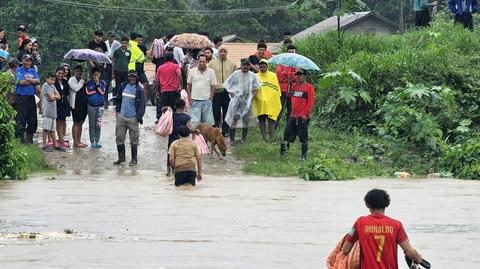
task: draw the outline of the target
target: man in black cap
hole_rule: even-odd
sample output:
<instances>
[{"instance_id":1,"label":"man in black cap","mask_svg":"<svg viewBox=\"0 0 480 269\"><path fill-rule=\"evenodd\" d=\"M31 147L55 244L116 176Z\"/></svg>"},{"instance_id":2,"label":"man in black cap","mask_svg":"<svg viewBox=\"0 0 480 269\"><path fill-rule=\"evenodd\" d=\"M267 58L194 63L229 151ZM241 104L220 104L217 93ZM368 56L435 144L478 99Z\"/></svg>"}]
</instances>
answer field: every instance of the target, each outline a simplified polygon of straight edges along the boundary
<instances>
[{"instance_id":1,"label":"man in black cap","mask_svg":"<svg viewBox=\"0 0 480 269\"><path fill-rule=\"evenodd\" d=\"M16 82L17 80L16 89L15 108L17 112L16 119L16 136L22 143L33 144L33 136L37 129L37 121L36 104L34 95L40 93L36 92L36 86L40 84L40 80L37 72L32 66L32 56L26 53L22 58L22 67L17 68L16 73Z\"/></svg>"},{"instance_id":2,"label":"man in black cap","mask_svg":"<svg viewBox=\"0 0 480 269\"><path fill-rule=\"evenodd\" d=\"M21 47L23 40L28 39L30 39L26 32L27 32L28 25L24 24L20 24L17 28L18 36L19 47Z\"/></svg>"},{"instance_id":3,"label":"man in black cap","mask_svg":"<svg viewBox=\"0 0 480 269\"><path fill-rule=\"evenodd\" d=\"M139 83L137 72L130 70L128 74L128 82L123 83L120 87L117 93L117 101L116 110L117 114L116 119L116 130L115 130L118 155L118 160L113 163L115 165L119 165L126 161L125 154L125 143L127 130L129 131L131 150L131 160L129 165L133 166L137 164L137 152L139 141L139 133L140 129L138 125L143 124L143 119L146 104L144 92Z\"/></svg>"},{"instance_id":4,"label":"man in black cap","mask_svg":"<svg viewBox=\"0 0 480 269\"><path fill-rule=\"evenodd\" d=\"M315 96L314 88L311 84L307 82L308 71L301 69L296 72L297 80L292 86L291 97L291 116L287 120L287 121L284 133L284 141L281 145L280 152L281 156L285 157L289 148L291 143L295 142L297 135L302 144L301 149L301 155L300 160L303 161L307 159L308 143L308 127L314 104L314 94Z\"/></svg>"}]
</instances>

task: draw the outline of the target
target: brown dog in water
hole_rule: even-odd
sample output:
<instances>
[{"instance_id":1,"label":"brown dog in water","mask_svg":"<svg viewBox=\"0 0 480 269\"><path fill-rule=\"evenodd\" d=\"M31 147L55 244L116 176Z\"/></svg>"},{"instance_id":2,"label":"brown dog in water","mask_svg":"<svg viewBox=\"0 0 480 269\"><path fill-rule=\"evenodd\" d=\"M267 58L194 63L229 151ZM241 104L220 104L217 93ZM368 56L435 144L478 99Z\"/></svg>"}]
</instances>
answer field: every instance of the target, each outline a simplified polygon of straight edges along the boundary
<instances>
[{"instance_id":1,"label":"brown dog in water","mask_svg":"<svg viewBox=\"0 0 480 269\"><path fill-rule=\"evenodd\" d=\"M205 139L207 143L210 142L211 144L211 155L213 155L214 150L215 152L219 158L223 160L222 156L226 156L226 151L227 149L225 141L221 131L220 128L211 127L210 125L205 123L201 123L197 128Z\"/></svg>"}]
</instances>

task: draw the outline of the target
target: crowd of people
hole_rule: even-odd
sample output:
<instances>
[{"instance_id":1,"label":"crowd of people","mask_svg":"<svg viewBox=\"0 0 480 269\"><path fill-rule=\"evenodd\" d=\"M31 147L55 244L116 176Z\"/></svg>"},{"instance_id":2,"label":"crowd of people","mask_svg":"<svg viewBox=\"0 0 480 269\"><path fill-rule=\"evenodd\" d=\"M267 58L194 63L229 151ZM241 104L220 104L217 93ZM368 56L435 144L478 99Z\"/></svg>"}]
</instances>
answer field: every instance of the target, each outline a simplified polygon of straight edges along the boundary
<instances>
[{"instance_id":1,"label":"crowd of people","mask_svg":"<svg viewBox=\"0 0 480 269\"><path fill-rule=\"evenodd\" d=\"M7 60L7 72L16 79L14 92L7 99L17 112L16 119L16 135L21 143L33 144L34 134L37 130L37 106L43 118L43 150L47 152L69 148L84 148L89 147L81 141L83 125L88 115L90 149L101 149L101 130L103 113L109 106L109 91L115 97L116 127L115 131L118 159L112 164L119 165L126 162L126 133L129 132L131 151L131 166L136 166L140 132L146 105L146 93L149 83L144 67L145 62L149 57L156 66L154 81L158 90L157 119L171 107L173 126L168 139L168 151L167 168L175 170L175 185L192 184L202 179L202 159L197 145L190 137L200 123L206 123L220 129L223 136L229 137L231 146L237 145L236 130L242 129L240 143L247 143L248 131L252 123L257 123L263 140L267 143L276 143L275 136L282 120L286 122L280 147L280 155L285 157L290 146L298 137L301 143L301 160L307 159L308 143L308 127L313 112L315 89L307 80L309 71L292 67L279 65L272 73L268 60L271 56L264 41L258 42L257 51L241 60L239 68L228 57L229 51L220 38L214 38L214 47L202 49L187 50L169 45L170 34L165 40L155 39L149 49L144 45L143 36L135 33L117 40L114 32L108 32L108 39L104 41L102 31L95 31L93 40L88 44L88 48L104 53L111 59L111 64L88 63L86 68L79 64L72 69L68 64L61 64L55 71L47 74L42 85L38 72L41 61L37 41L26 34L27 26L21 25L18 29L19 36L17 57ZM419 263L423 260L411 245L401 223L385 216L385 209L391 203L388 194L382 190L372 190L365 197L365 203L371 212L370 216L360 218L356 221L343 246L343 252L347 256L356 241L360 241L362 246L361 268L397 268L397 244L401 246L407 256ZM73 118L72 145L66 139L66 120L69 116ZM4 36L4 30L0 28L0 43L4 51L9 51L13 46L7 42ZM296 47L286 38L285 43L288 53L296 53ZM34 95L40 96L38 106ZM380 240L380 248L375 248Z\"/></svg>"},{"instance_id":2,"label":"crowd of people","mask_svg":"<svg viewBox=\"0 0 480 269\"><path fill-rule=\"evenodd\" d=\"M15 78L15 88L9 95L9 103L16 109L16 136L21 143L32 144L38 123L37 115L42 114L43 143L42 148L45 152L64 151L69 148L102 148L101 137L103 114L111 105L115 105L116 119L115 130L118 158L113 164L118 165L126 161L126 133L130 138L131 158L129 165L137 165L140 127L143 123L148 91L152 86L156 91L156 113L157 121L169 106L173 112L173 131L168 140L169 153L167 163L168 171L182 172L182 166L191 169L194 162L200 169L196 151L190 151L188 159L184 156L191 147L174 142L183 137L181 129L188 128L193 134L200 123L219 128L225 138L229 137L231 147L247 141L248 129L258 124L264 142L276 144L276 135L280 121L284 120L286 125L280 147L280 156L286 156L290 143L294 142L297 136L302 144L300 160L307 159L308 139L308 126L314 102L314 87L307 82L308 71L280 65L272 73L268 60L272 56L264 39L258 42L257 49L242 59L238 67L228 56L228 49L221 38L214 38L211 47L200 49L186 49L170 45L170 41L174 34L154 40L148 48L144 43L144 37L137 33L118 39L114 31L108 31L106 40L101 30L96 30L86 48L103 53L109 57L112 63L100 63L92 60L72 67L64 62L53 72L48 72L42 80L38 75L42 60L38 48L38 41L27 34L28 25L19 25L18 30L18 46L7 42L4 29L0 29L0 42L3 50L12 53L13 47L18 47L15 57L8 58L6 70ZM147 78L144 65L148 59L156 66L153 78ZM296 49L289 39L291 33L286 31L284 44L289 53L295 53ZM82 142L83 125L88 118L89 144ZM67 120L70 116L72 120L71 139L67 139ZM241 129L241 139L237 140L237 129ZM188 165L182 162L181 158L190 160ZM201 177L201 170L195 177ZM207 37L209 33L199 33Z\"/></svg>"}]
</instances>

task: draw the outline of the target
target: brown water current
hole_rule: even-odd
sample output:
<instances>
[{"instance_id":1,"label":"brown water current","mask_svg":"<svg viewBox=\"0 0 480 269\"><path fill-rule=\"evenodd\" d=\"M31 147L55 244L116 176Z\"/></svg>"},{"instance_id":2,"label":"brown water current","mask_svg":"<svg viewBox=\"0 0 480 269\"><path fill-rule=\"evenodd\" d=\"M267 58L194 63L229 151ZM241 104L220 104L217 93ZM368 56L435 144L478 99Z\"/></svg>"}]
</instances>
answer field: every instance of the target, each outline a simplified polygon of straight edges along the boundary
<instances>
[{"instance_id":1,"label":"brown water current","mask_svg":"<svg viewBox=\"0 0 480 269\"><path fill-rule=\"evenodd\" d=\"M476 207L480 201L480 184L472 181L442 180L359 180L343 182L307 182L293 178L269 178L239 175L233 176L206 175L205 180L196 187L175 187L170 179L154 171L119 170L100 174L67 174L58 176L40 176L25 182L0 182L0 268L221 268L325 268L325 259L342 235L349 230L358 215L368 213L362 202L364 193L375 186L390 191L392 203L387 213L403 222L412 242L435 268L477 268L480 263L477 246L480 242L480 212ZM400 261L401 268L407 267Z\"/></svg>"},{"instance_id":2,"label":"brown water current","mask_svg":"<svg viewBox=\"0 0 480 269\"><path fill-rule=\"evenodd\" d=\"M480 182L445 179L413 180L389 179L361 180L334 182L308 182L295 178L271 178L244 175L240 172L242 163L229 155L226 161L205 157L205 179L195 187L175 187L171 178L165 177L166 139L153 136L153 110L150 106L142 129L138 168L111 166L116 157L114 138L114 114L112 110L106 112L102 150L71 149L66 153L47 153L48 162L61 169L58 175L38 175L27 181L0 181L0 268L107 268L224 269L296 269L325 268L325 260L340 238L350 229L357 217L368 213L363 203L363 195L372 188L384 188L391 194L392 202L387 214L402 221L413 244L435 269L467 268L472 269L480 268L479 246L480 238ZM400 269L407 267L399 250ZM85 132L84 141L89 137Z\"/></svg>"}]
</instances>

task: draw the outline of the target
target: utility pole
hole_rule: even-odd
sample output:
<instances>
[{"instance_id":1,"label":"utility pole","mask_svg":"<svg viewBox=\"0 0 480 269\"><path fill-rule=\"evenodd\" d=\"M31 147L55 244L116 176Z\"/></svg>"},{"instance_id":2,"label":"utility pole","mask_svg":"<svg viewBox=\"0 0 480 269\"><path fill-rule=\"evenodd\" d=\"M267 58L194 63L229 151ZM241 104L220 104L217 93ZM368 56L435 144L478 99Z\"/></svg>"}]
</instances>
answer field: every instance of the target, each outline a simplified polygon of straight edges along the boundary
<instances>
[{"instance_id":1,"label":"utility pole","mask_svg":"<svg viewBox=\"0 0 480 269\"><path fill-rule=\"evenodd\" d=\"M403 0L399 0L399 29L401 34L405 33L404 32L404 12L403 14L404 8L404 4Z\"/></svg>"}]
</instances>

